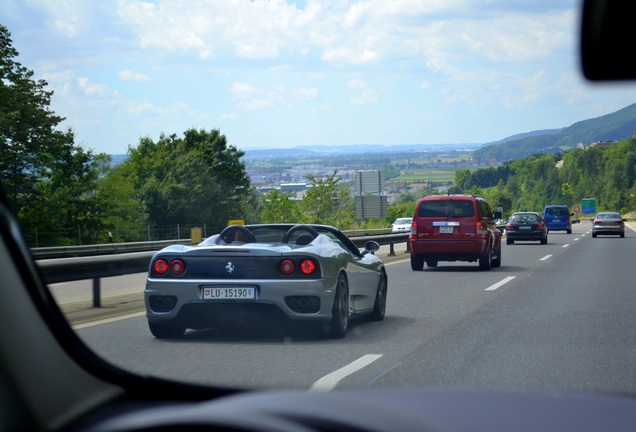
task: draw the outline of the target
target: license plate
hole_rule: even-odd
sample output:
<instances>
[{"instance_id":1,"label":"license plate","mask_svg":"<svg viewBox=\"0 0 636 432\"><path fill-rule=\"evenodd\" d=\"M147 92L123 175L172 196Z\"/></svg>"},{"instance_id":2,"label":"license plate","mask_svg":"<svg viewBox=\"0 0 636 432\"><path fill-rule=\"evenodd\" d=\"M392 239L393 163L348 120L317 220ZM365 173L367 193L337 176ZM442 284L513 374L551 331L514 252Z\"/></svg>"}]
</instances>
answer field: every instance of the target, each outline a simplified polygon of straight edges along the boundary
<instances>
[{"instance_id":1,"label":"license plate","mask_svg":"<svg viewBox=\"0 0 636 432\"><path fill-rule=\"evenodd\" d=\"M454 227L452 226L440 226L439 229L439 233L442 234L452 234L454 231Z\"/></svg>"},{"instance_id":2,"label":"license plate","mask_svg":"<svg viewBox=\"0 0 636 432\"><path fill-rule=\"evenodd\" d=\"M519 229L522 230L530 230L531 228L531 226L520 226Z\"/></svg>"},{"instance_id":3,"label":"license plate","mask_svg":"<svg viewBox=\"0 0 636 432\"><path fill-rule=\"evenodd\" d=\"M233 287L232 288L226 287L204 287L202 291L203 297L204 300L231 299L255 299L255 288L251 287L245 287L241 288Z\"/></svg>"}]
</instances>

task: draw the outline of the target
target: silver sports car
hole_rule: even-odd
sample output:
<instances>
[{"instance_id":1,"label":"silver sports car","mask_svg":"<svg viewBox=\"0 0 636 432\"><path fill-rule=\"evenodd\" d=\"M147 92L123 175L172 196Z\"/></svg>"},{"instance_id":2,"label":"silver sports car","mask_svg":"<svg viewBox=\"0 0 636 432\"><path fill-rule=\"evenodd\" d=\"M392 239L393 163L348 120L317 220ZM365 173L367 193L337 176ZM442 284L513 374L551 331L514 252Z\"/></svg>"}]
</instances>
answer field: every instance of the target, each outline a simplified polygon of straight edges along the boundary
<instances>
[{"instance_id":1,"label":"silver sports car","mask_svg":"<svg viewBox=\"0 0 636 432\"><path fill-rule=\"evenodd\" d=\"M278 318L319 323L332 338L344 337L352 316L364 316L377 322L384 319L387 295L387 277L382 260L373 254L379 247L377 242L369 241L361 252L345 234L333 227L324 225L265 224L260 225L233 225L193 246L178 245L166 247L154 255L150 263L145 292L145 303L150 331L156 338L174 338L182 336L186 329L202 329L232 323L239 325L269 323Z\"/></svg>"}]
</instances>

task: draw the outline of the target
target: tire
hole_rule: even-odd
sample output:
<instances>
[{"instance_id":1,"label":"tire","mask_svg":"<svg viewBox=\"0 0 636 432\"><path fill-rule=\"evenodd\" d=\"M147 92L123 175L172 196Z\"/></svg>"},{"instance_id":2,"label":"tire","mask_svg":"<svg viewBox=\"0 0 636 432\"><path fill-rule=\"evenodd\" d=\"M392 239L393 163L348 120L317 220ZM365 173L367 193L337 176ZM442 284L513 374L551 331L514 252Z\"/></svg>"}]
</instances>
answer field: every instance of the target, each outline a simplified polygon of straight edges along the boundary
<instances>
[{"instance_id":1,"label":"tire","mask_svg":"<svg viewBox=\"0 0 636 432\"><path fill-rule=\"evenodd\" d=\"M544 245L547 244L547 238L543 239L541 239L540 242L540 244Z\"/></svg>"},{"instance_id":2,"label":"tire","mask_svg":"<svg viewBox=\"0 0 636 432\"><path fill-rule=\"evenodd\" d=\"M381 321L384 319L385 315L387 296L387 292L388 284L386 274L382 272L379 279L376 294L373 310L369 316L369 320L374 321Z\"/></svg>"},{"instance_id":3,"label":"tire","mask_svg":"<svg viewBox=\"0 0 636 432\"><path fill-rule=\"evenodd\" d=\"M148 321L149 328L154 337L158 339L173 339L180 338L185 332L186 328L175 324L161 323L152 322Z\"/></svg>"},{"instance_id":4,"label":"tire","mask_svg":"<svg viewBox=\"0 0 636 432\"><path fill-rule=\"evenodd\" d=\"M485 271L489 271L492 267L492 252L491 245L489 245L488 248L486 255L484 256L479 257L479 269Z\"/></svg>"},{"instance_id":5,"label":"tire","mask_svg":"<svg viewBox=\"0 0 636 432\"><path fill-rule=\"evenodd\" d=\"M509 238L506 239L506 244L509 245L510 245L514 244L514 240L513 240Z\"/></svg>"},{"instance_id":6,"label":"tire","mask_svg":"<svg viewBox=\"0 0 636 432\"><path fill-rule=\"evenodd\" d=\"M336 287L336 294L334 299L334 303L332 307L332 317L328 325L327 332L330 337L336 339L343 338L347 332L349 320L349 301L348 284L344 275L340 273Z\"/></svg>"},{"instance_id":7,"label":"tire","mask_svg":"<svg viewBox=\"0 0 636 432\"><path fill-rule=\"evenodd\" d=\"M624 232L623 234L622 232L620 235L620 238L624 238L625 236Z\"/></svg>"},{"instance_id":8,"label":"tire","mask_svg":"<svg viewBox=\"0 0 636 432\"><path fill-rule=\"evenodd\" d=\"M427 260L426 263L427 267L434 268L436 268L438 265L438 261L436 260Z\"/></svg>"},{"instance_id":9,"label":"tire","mask_svg":"<svg viewBox=\"0 0 636 432\"><path fill-rule=\"evenodd\" d=\"M492 267L500 267L501 265L502 259L502 255L501 257L502 251L501 247L500 245L499 251L497 255L497 258L493 259L492 259L491 263Z\"/></svg>"},{"instance_id":10,"label":"tire","mask_svg":"<svg viewBox=\"0 0 636 432\"><path fill-rule=\"evenodd\" d=\"M567 234L572 234L572 230L570 229L568 229L567 232Z\"/></svg>"},{"instance_id":11,"label":"tire","mask_svg":"<svg viewBox=\"0 0 636 432\"><path fill-rule=\"evenodd\" d=\"M419 271L423 270L424 260L423 255L411 254L411 267L413 271Z\"/></svg>"}]
</instances>

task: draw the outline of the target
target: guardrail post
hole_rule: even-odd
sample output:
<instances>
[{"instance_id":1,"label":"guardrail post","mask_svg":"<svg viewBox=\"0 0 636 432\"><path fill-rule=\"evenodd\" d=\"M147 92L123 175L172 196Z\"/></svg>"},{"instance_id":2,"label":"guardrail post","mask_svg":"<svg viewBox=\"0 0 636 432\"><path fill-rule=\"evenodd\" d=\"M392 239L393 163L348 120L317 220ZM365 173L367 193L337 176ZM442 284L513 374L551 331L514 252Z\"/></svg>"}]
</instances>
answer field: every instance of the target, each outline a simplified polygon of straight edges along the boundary
<instances>
[{"instance_id":1,"label":"guardrail post","mask_svg":"<svg viewBox=\"0 0 636 432\"><path fill-rule=\"evenodd\" d=\"M101 307L100 283L100 278L95 277L94 279L93 277L93 307L97 307L95 308Z\"/></svg>"},{"instance_id":2,"label":"guardrail post","mask_svg":"<svg viewBox=\"0 0 636 432\"><path fill-rule=\"evenodd\" d=\"M395 256L394 248L394 244L392 241L390 244L390 251L388 255L391 256Z\"/></svg>"}]
</instances>

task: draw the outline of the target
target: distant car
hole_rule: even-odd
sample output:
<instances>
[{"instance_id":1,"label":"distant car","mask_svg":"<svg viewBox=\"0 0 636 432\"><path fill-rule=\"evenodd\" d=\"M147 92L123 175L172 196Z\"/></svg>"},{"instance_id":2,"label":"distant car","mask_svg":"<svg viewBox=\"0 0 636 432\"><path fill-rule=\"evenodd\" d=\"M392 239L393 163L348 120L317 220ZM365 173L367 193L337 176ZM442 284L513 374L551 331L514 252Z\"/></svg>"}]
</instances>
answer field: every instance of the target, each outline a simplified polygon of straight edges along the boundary
<instances>
[{"instance_id":1,"label":"distant car","mask_svg":"<svg viewBox=\"0 0 636 432\"><path fill-rule=\"evenodd\" d=\"M409 237L409 244L411 267L414 271L422 270L424 262L430 267L437 267L439 261L456 261L479 262L480 270L487 270L501 265L501 231L495 228L495 218L501 218L500 212L493 213L490 206L483 197L474 195L431 195L420 198L417 203L413 220L413 228Z\"/></svg>"},{"instance_id":2,"label":"distant car","mask_svg":"<svg viewBox=\"0 0 636 432\"><path fill-rule=\"evenodd\" d=\"M397 218L394 222L392 226L392 233L409 233L411 229L411 226L413 218Z\"/></svg>"},{"instance_id":3,"label":"distant car","mask_svg":"<svg viewBox=\"0 0 636 432\"><path fill-rule=\"evenodd\" d=\"M547 244L548 234L548 229L540 214L536 212L515 212L510 218L506 226L506 243L509 245L514 244L515 241L540 241L541 244Z\"/></svg>"},{"instance_id":4,"label":"distant car","mask_svg":"<svg viewBox=\"0 0 636 432\"><path fill-rule=\"evenodd\" d=\"M572 233L572 225L570 217L574 213L570 213L568 205L546 205L543 214L543 219L547 225L548 232L551 231L566 231L568 235Z\"/></svg>"},{"instance_id":5,"label":"distant car","mask_svg":"<svg viewBox=\"0 0 636 432\"><path fill-rule=\"evenodd\" d=\"M625 227L624 220L618 212L599 212L596 216L592 223L592 237L595 238L599 235L618 235L623 239L625 236Z\"/></svg>"},{"instance_id":6,"label":"distant car","mask_svg":"<svg viewBox=\"0 0 636 432\"><path fill-rule=\"evenodd\" d=\"M265 224L261 225L233 225L193 246L176 245L169 246L156 253L151 260L145 290L145 301L148 323L151 333L158 338L174 338L182 336L187 329L201 329L231 324L242 326L246 324L264 325L278 318L317 323L332 337L339 338L344 336L348 328L349 319L354 316L366 316L376 322L384 319L387 295L387 278L382 260L373 254L380 248L377 242L368 241L363 252L344 234L334 227L323 225Z\"/></svg>"}]
</instances>

